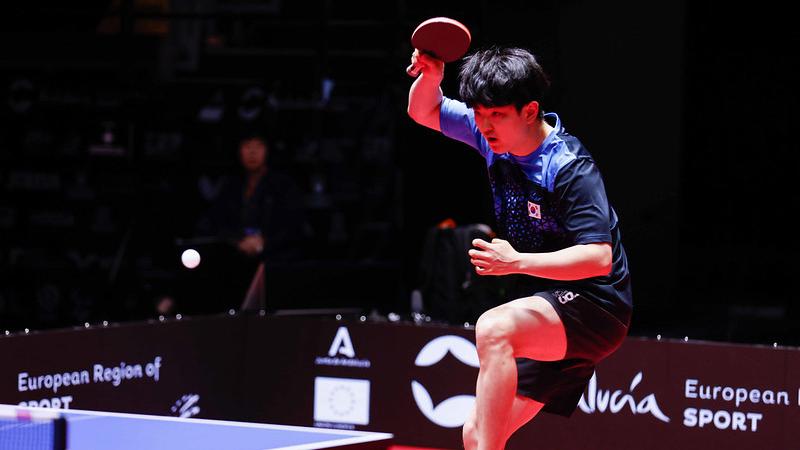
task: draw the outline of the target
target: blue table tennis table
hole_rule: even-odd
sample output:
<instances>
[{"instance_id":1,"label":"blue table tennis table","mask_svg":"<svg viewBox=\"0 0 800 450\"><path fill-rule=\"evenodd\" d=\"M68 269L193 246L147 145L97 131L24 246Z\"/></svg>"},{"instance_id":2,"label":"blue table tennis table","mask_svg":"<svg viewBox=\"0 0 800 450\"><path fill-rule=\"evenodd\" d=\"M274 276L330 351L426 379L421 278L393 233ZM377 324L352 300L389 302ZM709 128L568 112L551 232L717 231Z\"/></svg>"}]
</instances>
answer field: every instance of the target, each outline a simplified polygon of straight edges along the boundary
<instances>
[{"instance_id":1,"label":"blue table tennis table","mask_svg":"<svg viewBox=\"0 0 800 450\"><path fill-rule=\"evenodd\" d=\"M66 422L66 450L267 450L358 449L385 449L389 444L392 434L264 424L201 419L76 410L60 410L59 414ZM15 408L21 412L40 410L40 408Z\"/></svg>"}]
</instances>

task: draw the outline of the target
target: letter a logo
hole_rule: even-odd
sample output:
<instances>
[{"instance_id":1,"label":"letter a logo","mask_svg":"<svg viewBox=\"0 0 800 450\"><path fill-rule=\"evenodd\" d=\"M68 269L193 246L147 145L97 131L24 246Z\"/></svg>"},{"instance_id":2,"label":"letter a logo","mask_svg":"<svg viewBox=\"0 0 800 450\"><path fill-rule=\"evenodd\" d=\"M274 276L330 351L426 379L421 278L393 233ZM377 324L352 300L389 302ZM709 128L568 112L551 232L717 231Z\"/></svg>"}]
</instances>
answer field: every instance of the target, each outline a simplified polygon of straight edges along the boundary
<instances>
[{"instance_id":1,"label":"letter a logo","mask_svg":"<svg viewBox=\"0 0 800 450\"><path fill-rule=\"evenodd\" d=\"M346 327L342 326L338 330L327 354L331 357L341 354L351 358L355 357L355 353L349 333Z\"/></svg>"}]
</instances>

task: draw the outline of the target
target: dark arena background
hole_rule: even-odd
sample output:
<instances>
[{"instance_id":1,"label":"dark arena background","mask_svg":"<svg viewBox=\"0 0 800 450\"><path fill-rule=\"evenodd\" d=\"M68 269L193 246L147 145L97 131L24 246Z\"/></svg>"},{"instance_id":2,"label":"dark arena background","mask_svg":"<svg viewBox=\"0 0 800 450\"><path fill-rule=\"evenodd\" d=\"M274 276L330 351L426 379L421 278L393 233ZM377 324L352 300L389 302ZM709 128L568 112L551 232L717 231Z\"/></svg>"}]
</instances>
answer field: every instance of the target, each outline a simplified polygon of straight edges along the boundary
<instances>
[{"instance_id":1,"label":"dark arena background","mask_svg":"<svg viewBox=\"0 0 800 450\"><path fill-rule=\"evenodd\" d=\"M0 404L280 424L326 429L392 433L391 443L371 448L460 448L460 429L475 390L474 323L481 312L501 301L504 283L464 270L460 238L495 225L485 164L477 153L413 122L407 115L411 32L424 18L453 17L471 28L473 49L499 44L532 49L551 77L552 89L542 107L558 113L568 131L582 140L601 168L609 198L618 214L631 269L635 308L629 336L619 351L601 364L571 420L544 414L513 437L508 448L619 449L794 449L800 414L800 310L792 282L798 269L794 240L798 190L794 183L800 114L797 62L800 37L793 14L771 2L738 7L718 2L463 1L205 0L99 0L72 2L34 0L0 5ZM268 166L290 190L291 242L280 258L248 259L211 226L229 180L242 171L237 155L241 137L262 134L268 146ZM442 90L457 98L457 62L447 66ZM196 268L185 267L181 256L191 248L201 256Z\"/></svg>"}]
</instances>

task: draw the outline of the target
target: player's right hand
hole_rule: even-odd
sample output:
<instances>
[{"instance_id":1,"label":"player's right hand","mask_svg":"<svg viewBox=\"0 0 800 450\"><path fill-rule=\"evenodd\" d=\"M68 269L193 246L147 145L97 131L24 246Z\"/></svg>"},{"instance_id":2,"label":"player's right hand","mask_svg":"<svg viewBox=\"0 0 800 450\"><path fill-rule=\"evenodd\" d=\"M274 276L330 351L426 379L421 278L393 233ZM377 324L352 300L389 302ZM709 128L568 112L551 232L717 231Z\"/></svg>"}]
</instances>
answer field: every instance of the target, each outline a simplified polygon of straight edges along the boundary
<instances>
[{"instance_id":1,"label":"player's right hand","mask_svg":"<svg viewBox=\"0 0 800 450\"><path fill-rule=\"evenodd\" d=\"M415 68L418 73L423 74L428 78L432 78L440 80L443 78L444 72L444 62L435 58L416 49L415 49L411 57L411 66L409 66L409 74L412 75L411 68Z\"/></svg>"}]
</instances>

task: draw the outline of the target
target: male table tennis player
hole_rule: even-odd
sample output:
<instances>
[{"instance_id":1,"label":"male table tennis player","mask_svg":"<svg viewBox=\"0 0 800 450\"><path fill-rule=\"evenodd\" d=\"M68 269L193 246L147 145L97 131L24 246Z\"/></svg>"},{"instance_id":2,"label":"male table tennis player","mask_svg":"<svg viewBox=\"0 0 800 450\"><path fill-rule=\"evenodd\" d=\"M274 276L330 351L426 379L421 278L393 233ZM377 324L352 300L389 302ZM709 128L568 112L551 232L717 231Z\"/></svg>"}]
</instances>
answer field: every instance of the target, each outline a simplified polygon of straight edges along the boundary
<instances>
[{"instance_id":1,"label":"male table tennis player","mask_svg":"<svg viewBox=\"0 0 800 450\"><path fill-rule=\"evenodd\" d=\"M511 275L513 279L509 302L484 312L476 324L476 341L480 363L475 408L463 428L464 449L501 450L511 435L541 410L569 417L575 408L597 364L620 346L630 325L632 299L627 260L621 242L617 216L609 204L601 175L591 155L578 139L566 132L558 115L541 111L541 101L550 82L532 53L520 48L489 48L466 57L459 74L461 101L445 97L439 87L444 75L444 63L416 50L411 60L422 72L410 88L408 114L418 123L472 146L485 158L494 199L498 238L488 242L476 238L468 253L478 275Z\"/></svg>"}]
</instances>

